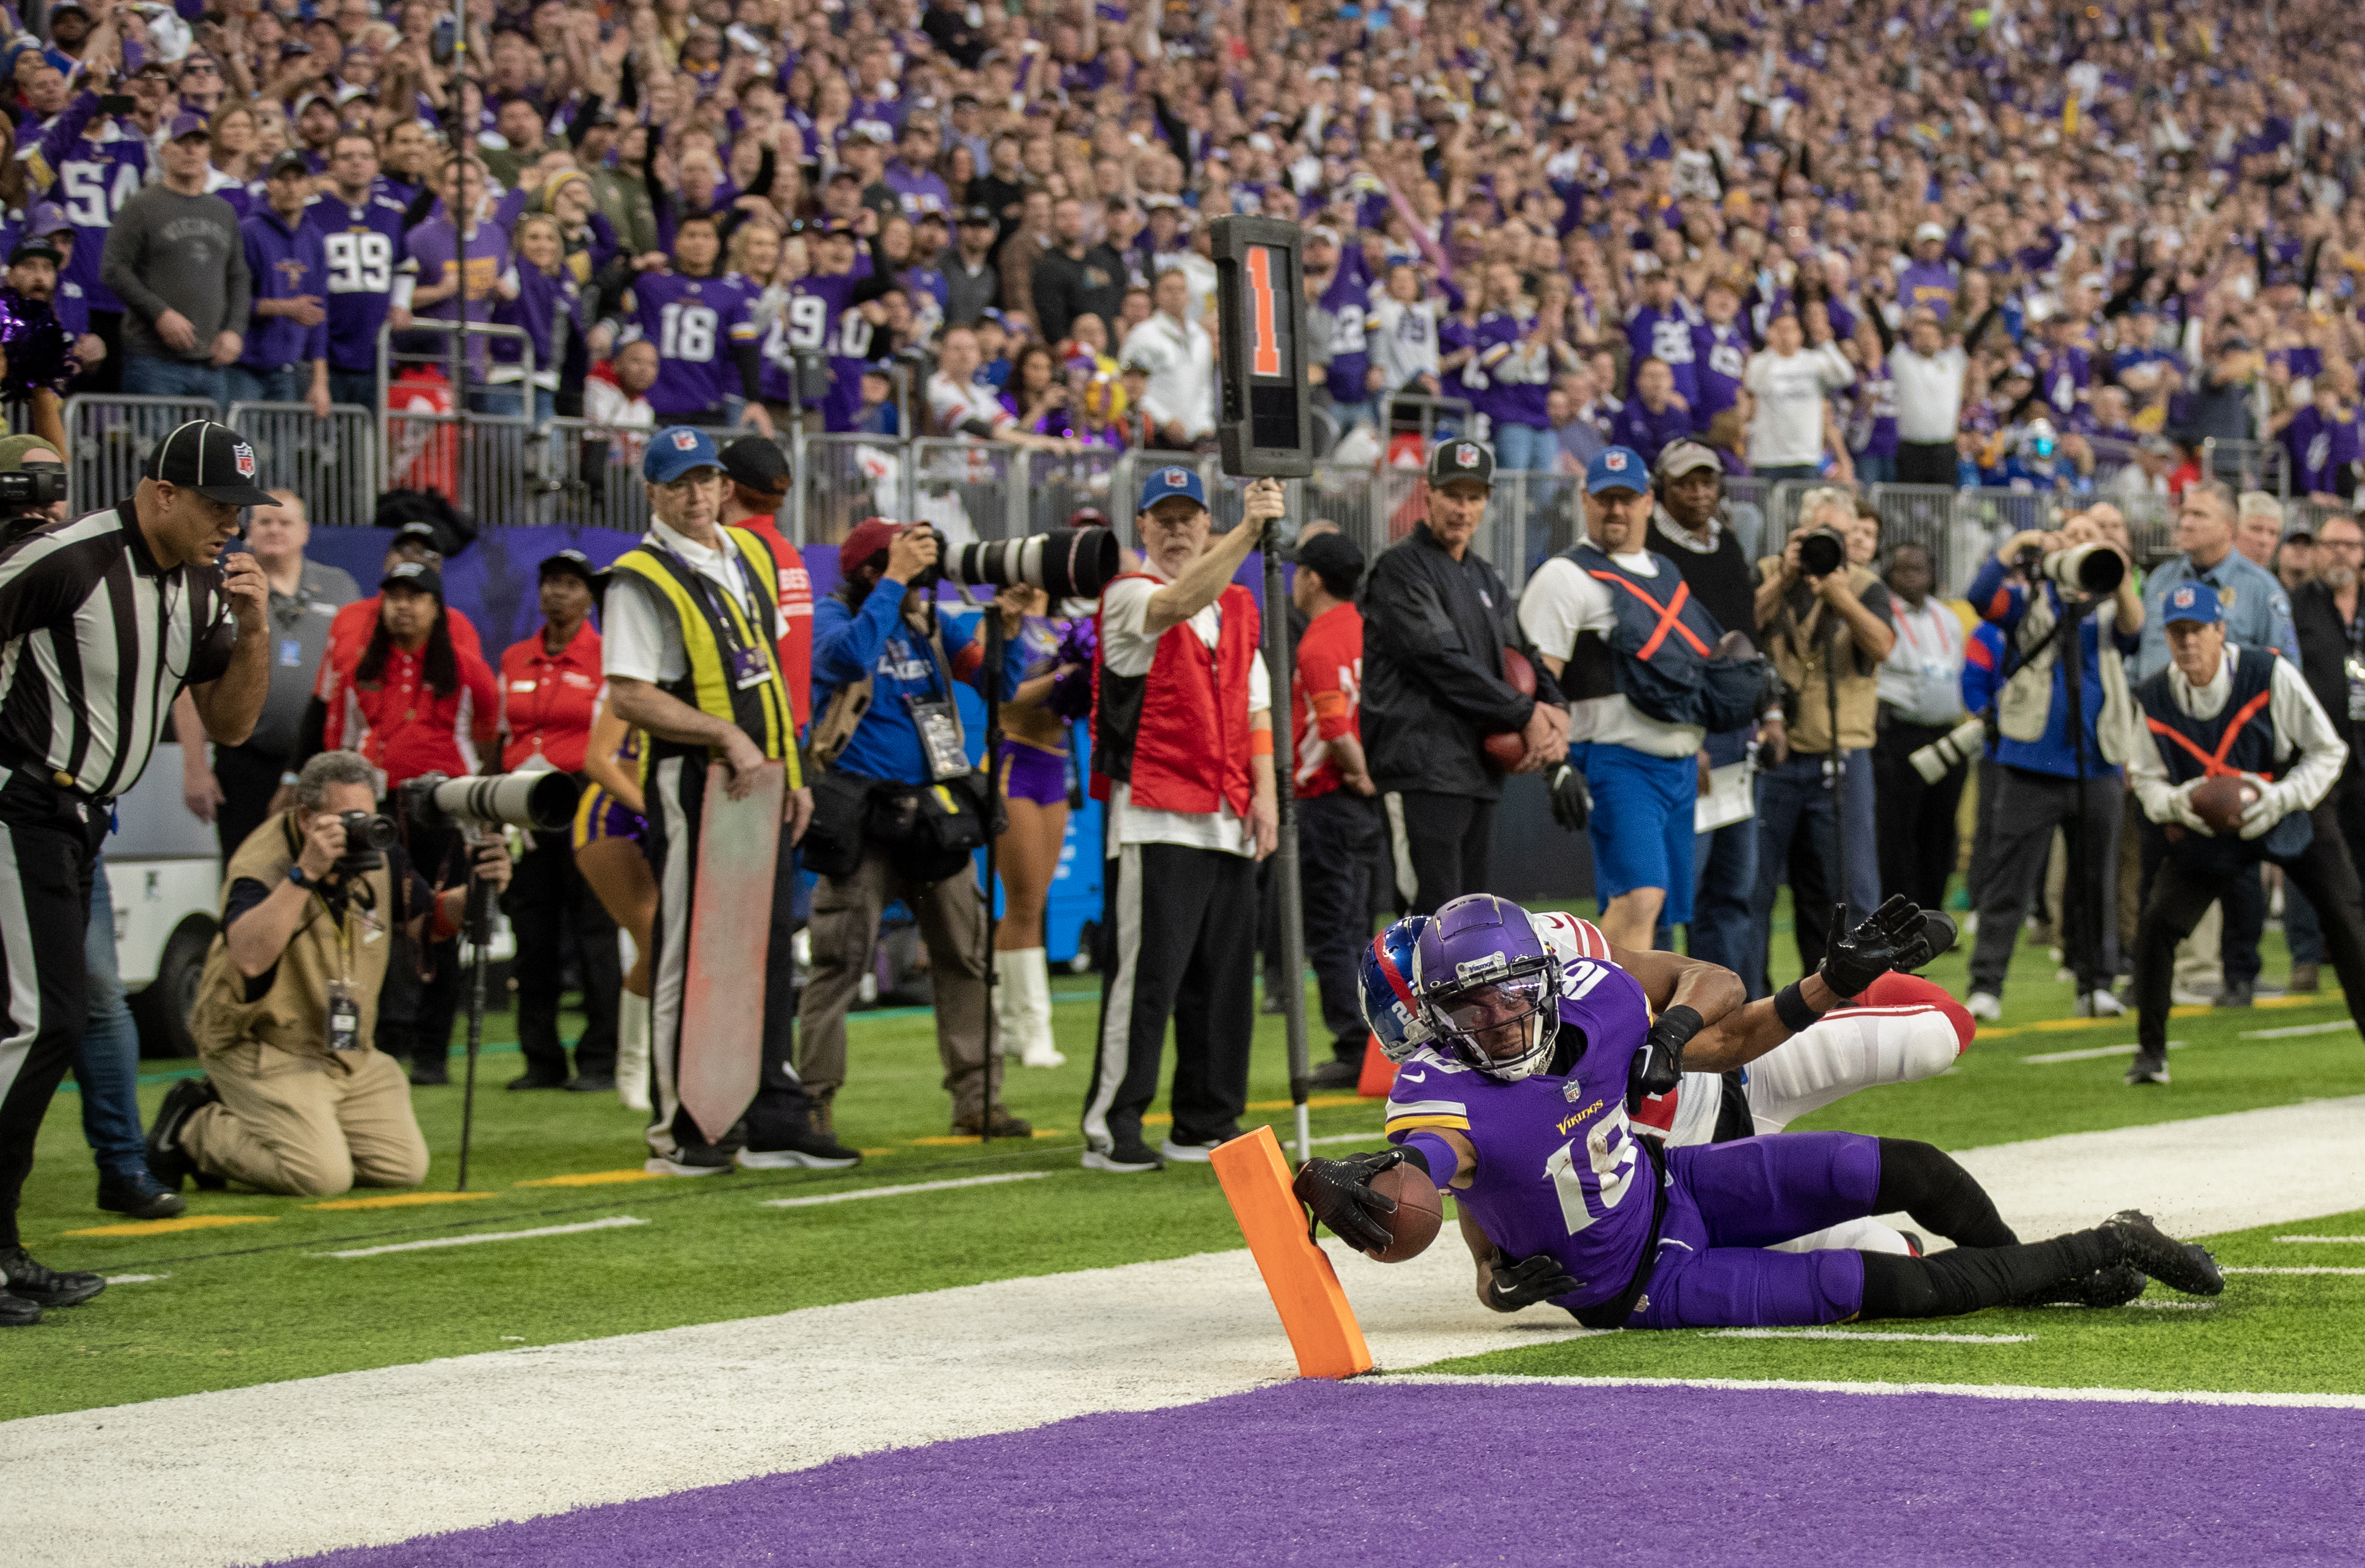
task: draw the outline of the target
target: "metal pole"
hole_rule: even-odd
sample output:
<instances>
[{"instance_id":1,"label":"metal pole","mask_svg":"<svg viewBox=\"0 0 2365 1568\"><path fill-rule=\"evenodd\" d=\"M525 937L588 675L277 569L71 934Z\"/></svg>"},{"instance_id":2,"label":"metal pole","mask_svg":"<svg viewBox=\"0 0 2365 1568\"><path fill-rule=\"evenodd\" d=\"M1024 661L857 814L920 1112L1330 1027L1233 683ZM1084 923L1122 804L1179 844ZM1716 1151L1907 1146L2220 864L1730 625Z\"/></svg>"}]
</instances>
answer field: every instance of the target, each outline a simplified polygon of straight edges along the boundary
<instances>
[{"instance_id":1,"label":"metal pole","mask_svg":"<svg viewBox=\"0 0 2365 1568\"><path fill-rule=\"evenodd\" d=\"M1828 751L1824 772L1832 798L1836 887L1833 890L1835 912L1825 946L1844 935L1848 886L1848 826L1844 806L1845 752L1841 741L1837 691L1836 613L1824 606L1821 634L1829 724Z\"/></svg>"},{"instance_id":2,"label":"metal pole","mask_svg":"<svg viewBox=\"0 0 2365 1568\"><path fill-rule=\"evenodd\" d=\"M984 891L987 923L984 965L983 1045L985 1082L979 1123L981 1145L992 1140L992 1116L999 1097L995 1056L997 1014L995 946L1000 921L996 895L999 834L994 830L994 818L1001 801L1002 778L1000 757L1003 737L1001 714L1003 633L999 605L988 598L981 611L984 637L984 697L986 711L985 761L988 779Z\"/></svg>"},{"instance_id":3,"label":"metal pole","mask_svg":"<svg viewBox=\"0 0 2365 1568\"><path fill-rule=\"evenodd\" d=\"M477 1069L483 1040L491 927L492 904L489 886L476 875L471 858L464 922L471 953L472 986L468 1010L463 1115L456 1191L466 1193L473 1127L473 1109ZM470 834L466 846L473 851L474 840Z\"/></svg>"},{"instance_id":4,"label":"metal pole","mask_svg":"<svg viewBox=\"0 0 2365 1568\"><path fill-rule=\"evenodd\" d=\"M459 287L454 300L455 323L452 335L451 379L454 442L451 499L454 507L466 510L465 450L469 434L465 395L467 337L465 328L469 318L468 249L472 214L449 213L454 225ZM467 128L463 124L467 24L466 0L453 0L454 41L453 73L445 129L447 157L462 159L454 193L465 193L465 163L469 155Z\"/></svg>"},{"instance_id":5,"label":"metal pole","mask_svg":"<svg viewBox=\"0 0 2365 1568\"><path fill-rule=\"evenodd\" d=\"M1293 788L1292 678L1295 655L1289 640L1288 601L1283 586L1280 548L1285 518L1268 524L1262 540L1266 656L1272 695L1273 752L1278 824L1276 851L1282 973L1286 980L1283 998L1291 1092L1300 1160L1311 1159L1308 1049L1303 979L1305 964L1297 809ZM1302 486L1292 480L1292 503L1301 500Z\"/></svg>"}]
</instances>

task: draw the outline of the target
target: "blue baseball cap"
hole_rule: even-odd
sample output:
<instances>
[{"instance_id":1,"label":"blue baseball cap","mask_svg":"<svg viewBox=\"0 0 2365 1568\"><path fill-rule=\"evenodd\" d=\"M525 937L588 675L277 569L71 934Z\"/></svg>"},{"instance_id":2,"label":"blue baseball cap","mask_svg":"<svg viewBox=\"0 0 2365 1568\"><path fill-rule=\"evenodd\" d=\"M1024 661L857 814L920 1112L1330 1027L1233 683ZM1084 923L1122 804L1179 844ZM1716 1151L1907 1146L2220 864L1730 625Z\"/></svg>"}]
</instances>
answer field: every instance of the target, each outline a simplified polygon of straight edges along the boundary
<instances>
[{"instance_id":1,"label":"blue baseball cap","mask_svg":"<svg viewBox=\"0 0 2365 1568\"><path fill-rule=\"evenodd\" d=\"M1650 489L1649 468L1639 454L1625 446L1612 446L1597 454L1586 466L1586 494L1597 495L1609 489L1625 489L1640 495Z\"/></svg>"},{"instance_id":2,"label":"blue baseball cap","mask_svg":"<svg viewBox=\"0 0 2365 1568\"><path fill-rule=\"evenodd\" d=\"M665 485L679 478L690 470L701 466L722 470L721 454L707 431L692 426L673 426L659 431L647 442L643 466L644 479Z\"/></svg>"},{"instance_id":3,"label":"blue baseball cap","mask_svg":"<svg viewBox=\"0 0 2365 1568\"><path fill-rule=\"evenodd\" d=\"M2163 624L2185 622L2203 624L2221 623L2224 618L2223 607L2217 591L2206 582L2191 581L2178 585L2168 593L2163 610Z\"/></svg>"},{"instance_id":4,"label":"blue baseball cap","mask_svg":"<svg viewBox=\"0 0 2365 1568\"><path fill-rule=\"evenodd\" d=\"M1137 507L1137 512L1148 511L1158 503L1167 498L1180 497L1187 498L1205 510L1207 505L1204 483L1195 468L1178 465L1155 468L1144 482Z\"/></svg>"}]
</instances>

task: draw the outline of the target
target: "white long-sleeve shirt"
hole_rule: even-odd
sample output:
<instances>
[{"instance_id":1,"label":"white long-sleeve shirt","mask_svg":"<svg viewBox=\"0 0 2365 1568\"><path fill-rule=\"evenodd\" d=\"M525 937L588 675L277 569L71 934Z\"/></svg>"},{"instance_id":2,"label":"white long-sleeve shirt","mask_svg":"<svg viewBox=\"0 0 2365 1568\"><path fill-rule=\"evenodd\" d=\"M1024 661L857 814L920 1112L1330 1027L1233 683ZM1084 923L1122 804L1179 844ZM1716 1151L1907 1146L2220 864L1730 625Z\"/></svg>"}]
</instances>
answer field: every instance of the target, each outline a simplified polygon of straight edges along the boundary
<instances>
[{"instance_id":1,"label":"white long-sleeve shirt","mask_svg":"<svg viewBox=\"0 0 2365 1568\"><path fill-rule=\"evenodd\" d=\"M1757 399L1757 410L1750 429L1749 460L1754 467L1813 465L1821 461L1824 451L1824 393L1850 386L1856 374L1835 343L1829 342L1786 357L1765 350L1749 358L1743 380Z\"/></svg>"},{"instance_id":2,"label":"white long-sleeve shirt","mask_svg":"<svg viewBox=\"0 0 2365 1568\"><path fill-rule=\"evenodd\" d=\"M1399 390L1420 374L1440 375L1438 325L1440 308L1437 301L1422 300L1408 305L1386 296L1373 305L1370 319L1369 342L1372 359L1382 370L1388 390Z\"/></svg>"},{"instance_id":3,"label":"white long-sleeve shirt","mask_svg":"<svg viewBox=\"0 0 2365 1568\"><path fill-rule=\"evenodd\" d=\"M1960 346L1943 347L1934 354L1924 356L1902 342L1890 350L1889 364L1897 409L1899 440L1918 444L1952 442L1958 433L1967 353Z\"/></svg>"},{"instance_id":4,"label":"white long-sleeve shirt","mask_svg":"<svg viewBox=\"0 0 2365 1568\"><path fill-rule=\"evenodd\" d=\"M2262 793L2267 825L2292 811L2311 810L2328 794L2341 774L2349 753L2293 662L2278 656L2271 670L2269 710L2273 734L2272 755L2279 763L2296 753L2299 760ZM2160 747L2170 742L2138 748L2127 764L2128 779L2149 820L2208 832L2189 806L2190 787L2171 784ZM2238 650L2230 641L2225 645L2214 680L2197 689L2172 665L2167 672L2170 694L2180 711L2202 721L2216 717L2230 698Z\"/></svg>"},{"instance_id":5,"label":"white long-sleeve shirt","mask_svg":"<svg viewBox=\"0 0 2365 1568\"><path fill-rule=\"evenodd\" d=\"M1161 311L1143 321L1127 335L1121 349L1121 359L1140 364L1150 375L1143 398L1143 408L1158 423L1178 423L1185 435L1194 438L1212 432L1215 427L1216 353L1212 338L1196 321L1180 322Z\"/></svg>"}]
</instances>

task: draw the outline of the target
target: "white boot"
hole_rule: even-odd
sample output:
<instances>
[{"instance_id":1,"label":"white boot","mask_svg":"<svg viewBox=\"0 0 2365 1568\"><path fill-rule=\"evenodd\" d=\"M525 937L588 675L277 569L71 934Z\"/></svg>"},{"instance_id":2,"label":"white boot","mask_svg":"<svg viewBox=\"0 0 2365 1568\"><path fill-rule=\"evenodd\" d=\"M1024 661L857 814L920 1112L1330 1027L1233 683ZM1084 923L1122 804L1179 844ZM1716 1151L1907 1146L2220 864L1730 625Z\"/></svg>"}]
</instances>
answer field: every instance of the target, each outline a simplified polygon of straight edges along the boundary
<instances>
[{"instance_id":1,"label":"white boot","mask_svg":"<svg viewBox=\"0 0 2365 1568\"><path fill-rule=\"evenodd\" d=\"M1032 1068L1054 1068L1064 1065L1066 1058L1057 1047L1051 1026L1051 1006L1046 950L1040 947L1012 952L1011 978L1016 982L1012 989L1021 1000L1014 1038L1022 1044L1022 1066Z\"/></svg>"},{"instance_id":2,"label":"white boot","mask_svg":"<svg viewBox=\"0 0 2365 1568\"><path fill-rule=\"evenodd\" d=\"M652 1108L648 1089L650 1059L651 999L619 991L618 1050L615 1076L619 1099L626 1109L647 1114Z\"/></svg>"},{"instance_id":3,"label":"white boot","mask_svg":"<svg viewBox=\"0 0 2365 1568\"><path fill-rule=\"evenodd\" d=\"M996 1056L1017 1056L1026 1042L1024 984L1024 952L997 950L992 953L995 977L994 996L995 1025L993 1051Z\"/></svg>"}]
</instances>

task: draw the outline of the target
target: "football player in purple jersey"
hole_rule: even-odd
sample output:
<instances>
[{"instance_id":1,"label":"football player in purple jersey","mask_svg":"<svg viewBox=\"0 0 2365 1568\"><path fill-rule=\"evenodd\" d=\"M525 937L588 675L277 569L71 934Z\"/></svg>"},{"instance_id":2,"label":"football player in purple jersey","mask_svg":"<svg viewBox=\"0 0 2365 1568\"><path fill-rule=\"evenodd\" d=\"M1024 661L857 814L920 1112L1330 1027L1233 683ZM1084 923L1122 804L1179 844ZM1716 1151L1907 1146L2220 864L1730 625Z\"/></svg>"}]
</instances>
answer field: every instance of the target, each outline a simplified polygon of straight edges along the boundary
<instances>
[{"instance_id":1,"label":"football player in purple jersey","mask_svg":"<svg viewBox=\"0 0 2365 1568\"><path fill-rule=\"evenodd\" d=\"M1354 1246L1377 1251L1389 1238L1377 1218L1394 1207L1368 1185L1378 1171L1410 1160L1457 1198L1499 1250L1484 1292L1488 1305L1507 1312L1547 1301L1596 1327L1771 1326L1946 1316L2063 1295L2108 1305L2134 1299L2146 1275L2187 1294L2215 1295L2224 1286L2214 1259L2128 1210L2090 1229L2023 1245L1977 1182L1947 1155L1924 1143L1838 1133L1786 1134L1664 1150L1633 1132L1632 1109L1678 1085L1685 1069L1721 1072L1760 1057L1896 968L1926 961L1933 945L1922 910L1897 897L1836 941L1819 969L1765 1002L1744 1005L1737 976L1694 959L1620 949L1564 964L1519 905L1485 893L1451 901L1420 931L1402 1000L1432 1034L1400 1070L1388 1110L1389 1149L1306 1163L1295 1186L1317 1217ZM1840 1249L1783 1253L1769 1247L1843 1222L1900 1210L1956 1247L1929 1258Z\"/></svg>"},{"instance_id":2,"label":"football player in purple jersey","mask_svg":"<svg viewBox=\"0 0 2365 1568\"><path fill-rule=\"evenodd\" d=\"M773 433L768 414L760 401L758 342L745 288L717 274L721 245L713 219L704 217L684 218L677 233L672 267L642 272L632 283L622 309L637 321L640 336L658 345L661 369L647 399L661 422L714 427L730 424L726 401L734 395L745 399L740 421L768 436Z\"/></svg>"}]
</instances>

